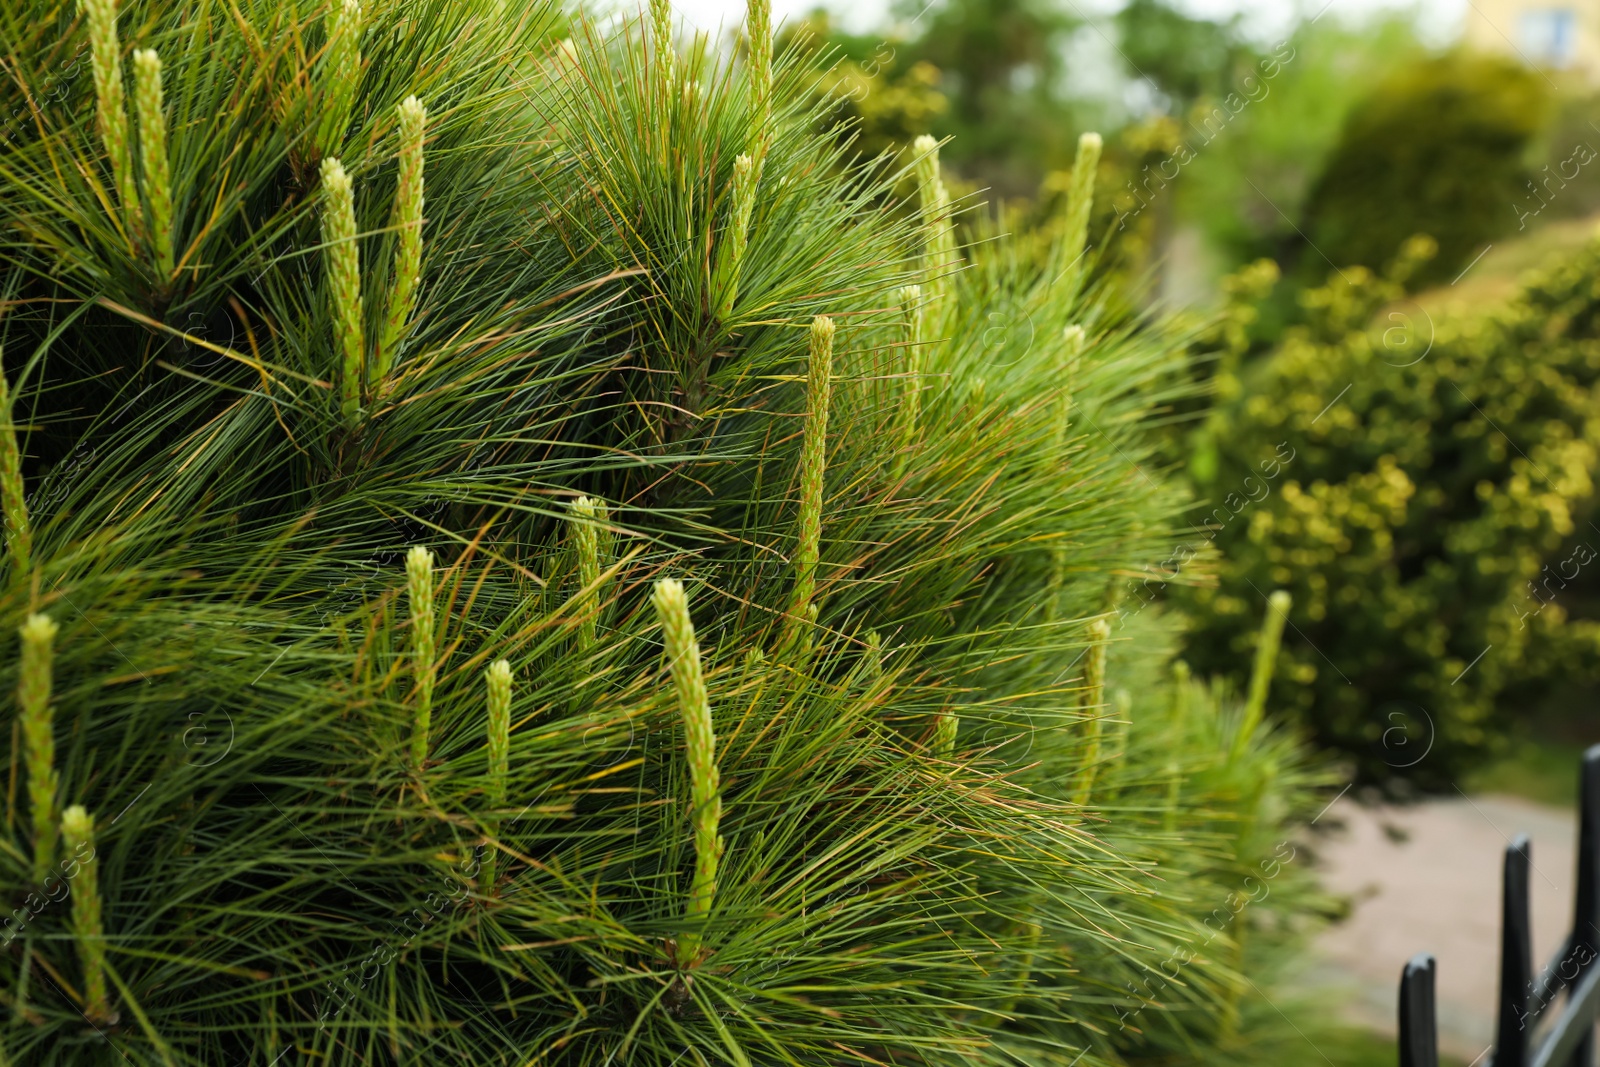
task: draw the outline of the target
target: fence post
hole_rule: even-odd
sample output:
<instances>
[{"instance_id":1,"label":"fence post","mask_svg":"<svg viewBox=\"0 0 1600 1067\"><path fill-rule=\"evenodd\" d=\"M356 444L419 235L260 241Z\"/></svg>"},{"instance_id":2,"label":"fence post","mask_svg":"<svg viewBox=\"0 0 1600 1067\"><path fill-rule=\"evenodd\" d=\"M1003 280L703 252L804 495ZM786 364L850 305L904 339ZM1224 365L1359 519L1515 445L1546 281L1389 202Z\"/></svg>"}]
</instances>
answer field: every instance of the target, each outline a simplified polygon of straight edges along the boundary
<instances>
[{"instance_id":1,"label":"fence post","mask_svg":"<svg viewBox=\"0 0 1600 1067\"><path fill-rule=\"evenodd\" d=\"M1413 957L1404 967L1399 992L1399 1067L1438 1067L1435 1003L1435 958L1430 954L1422 953Z\"/></svg>"},{"instance_id":2,"label":"fence post","mask_svg":"<svg viewBox=\"0 0 1600 1067\"><path fill-rule=\"evenodd\" d=\"M1567 951L1578 961L1577 973L1570 983L1570 988L1577 988L1600 954L1600 744L1585 750L1580 773L1580 812L1574 923ZM1588 1025L1585 1036L1569 1060L1566 1067L1595 1067L1594 1026Z\"/></svg>"},{"instance_id":3,"label":"fence post","mask_svg":"<svg viewBox=\"0 0 1600 1067\"><path fill-rule=\"evenodd\" d=\"M1506 849L1503 878L1502 925L1497 1031L1493 1059L1494 1067L1528 1067L1529 1027L1529 1002L1532 974L1531 922L1529 892L1529 871L1531 863L1531 843L1527 834L1519 834Z\"/></svg>"}]
</instances>

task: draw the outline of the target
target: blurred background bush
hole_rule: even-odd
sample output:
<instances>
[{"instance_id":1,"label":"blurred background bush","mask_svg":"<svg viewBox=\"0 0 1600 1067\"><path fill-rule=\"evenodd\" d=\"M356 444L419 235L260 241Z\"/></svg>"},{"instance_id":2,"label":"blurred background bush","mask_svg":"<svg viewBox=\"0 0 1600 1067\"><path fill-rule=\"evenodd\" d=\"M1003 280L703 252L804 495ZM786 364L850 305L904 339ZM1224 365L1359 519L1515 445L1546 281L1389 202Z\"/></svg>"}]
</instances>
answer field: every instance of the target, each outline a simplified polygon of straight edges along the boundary
<instances>
[{"instance_id":1,"label":"blurred background bush","mask_svg":"<svg viewBox=\"0 0 1600 1067\"><path fill-rule=\"evenodd\" d=\"M1596 680L1595 571L1577 562L1593 554L1596 447L1594 296L1600 264L1583 246L1600 205L1600 84L1585 45L1593 29L1515 5L1448 23L1436 11L1329 7L1271 20L1260 8L1198 8L1162 0L1131 0L1108 14L1050 0L944 0L902 8L862 33L841 29L842 7L791 24L788 43L815 50L818 90L837 101L829 120L863 159L897 155L921 132L945 138L954 191L967 196L969 240L979 214L1015 231L1049 227L1067 197L1076 134L1094 128L1107 137L1091 231L1106 284L1193 324L1191 375L1204 397L1173 404L1166 461L1190 474L1195 559L1143 586L1187 616L1184 648L1197 670L1238 685L1263 595L1278 586L1296 593L1272 705L1363 778L1394 792L1441 790L1593 739L1580 714Z\"/></svg>"}]
</instances>

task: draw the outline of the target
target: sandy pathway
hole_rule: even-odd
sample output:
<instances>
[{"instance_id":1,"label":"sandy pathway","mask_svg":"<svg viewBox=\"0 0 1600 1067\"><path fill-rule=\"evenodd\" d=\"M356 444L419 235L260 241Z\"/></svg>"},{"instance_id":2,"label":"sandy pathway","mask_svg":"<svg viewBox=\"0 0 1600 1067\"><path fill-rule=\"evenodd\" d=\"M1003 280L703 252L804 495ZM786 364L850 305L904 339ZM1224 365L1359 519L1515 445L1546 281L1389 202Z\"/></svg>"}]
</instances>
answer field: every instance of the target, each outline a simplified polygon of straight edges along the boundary
<instances>
[{"instance_id":1,"label":"sandy pathway","mask_svg":"<svg viewBox=\"0 0 1600 1067\"><path fill-rule=\"evenodd\" d=\"M1395 1030L1396 986L1404 962L1417 951L1430 951L1438 958L1438 1009L1442 1048L1471 1062L1492 1042L1497 980L1501 870L1504 849L1518 831L1531 835L1535 972L1545 965L1571 925L1576 823L1573 813L1506 796L1454 797L1407 807L1366 808L1342 798L1322 819L1342 821L1344 828L1317 843L1326 888L1356 898L1352 917L1319 937L1320 978L1356 987L1358 1020L1390 1034Z\"/></svg>"}]
</instances>

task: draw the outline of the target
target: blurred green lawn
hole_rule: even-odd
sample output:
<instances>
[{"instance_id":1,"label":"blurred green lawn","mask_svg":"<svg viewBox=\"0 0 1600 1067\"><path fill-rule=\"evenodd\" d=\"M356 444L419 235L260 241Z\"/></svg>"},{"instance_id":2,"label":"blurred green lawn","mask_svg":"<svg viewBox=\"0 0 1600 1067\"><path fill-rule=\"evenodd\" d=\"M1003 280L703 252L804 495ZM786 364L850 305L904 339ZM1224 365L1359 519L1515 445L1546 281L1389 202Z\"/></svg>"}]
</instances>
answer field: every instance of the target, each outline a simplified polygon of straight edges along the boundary
<instances>
[{"instance_id":1,"label":"blurred green lawn","mask_svg":"<svg viewBox=\"0 0 1600 1067\"><path fill-rule=\"evenodd\" d=\"M1511 753L1468 778L1462 787L1469 793L1505 793L1552 806L1572 809L1576 806L1578 768L1584 746L1560 740L1538 738L1519 742Z\"/></svg>"},{"instance_id":2,"label":"blurred green lawn","mask_svg":"<svg viewBox=\"0 0 1600 1067\"><path fill-rule=\"evenodd\" d=\"M1532 228L1526 234L1499 240L1488 246L1482 257L1469 265L1454 282L1416 294L1415 299L1436 321L1479 313L1485 308L1499 305L1517 292L1519 279L1528 272L1546 266L1559 257L1573 253L1595 235L1600 224L1600 215L1586 218L1558 220Z\"/></svg>"},{"instance_id":3,"label":"blurred green lawn","mask_svg":"<svg viewBox=\"0 0 1600 1067\"><path fill-rule=\"evenodd\" d=\"M1334 1033L1332 1039L1320 1043L1321 1052L1336 1067L1394 1067L1398 1062L1398 1054L1394 1038L1375 1034L1358 1028ZM1467 1067L1466 1061L1441 1054L1439 1061L1440 1067Z\"/></svg>"}]
</instances>

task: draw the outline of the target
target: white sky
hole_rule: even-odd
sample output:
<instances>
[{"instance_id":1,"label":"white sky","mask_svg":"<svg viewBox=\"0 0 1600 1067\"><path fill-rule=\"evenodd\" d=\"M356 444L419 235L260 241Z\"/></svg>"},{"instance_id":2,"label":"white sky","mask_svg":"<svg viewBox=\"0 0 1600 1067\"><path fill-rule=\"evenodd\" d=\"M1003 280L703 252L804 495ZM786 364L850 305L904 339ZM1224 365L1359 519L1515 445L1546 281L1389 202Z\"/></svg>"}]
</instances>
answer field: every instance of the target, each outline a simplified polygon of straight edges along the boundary
<instances>
[{"instance_id":1,"label":"white sky","mask_svg":"<svg viewBox=\"0 0 1600 1067\"><path fill-rule=\"evenodd\" d=\"M1275 40L1292 21L1297 10L1311 16L1322 10L1323 0L1180 0L1178 6L1192 14L1214 17L1243 12L1251 37ZM1328 0L1325 14L1355 20L1381 10L1418 9L1423 13L1423 25L1431 38L1446 39L1458 32L1469 0ZM712 31L736 25L744 18L745 0L672 0L676 14L693 28ZM820 6L828 8L848 30L863 32L886 24L890 0L821 0ZM1089 16L1110 14L1121 5L1115 0L1058 0L1064 9ZM819 0L773 0L774 20L798 17L819 6Z\"/></svg>"}]
</instances>

